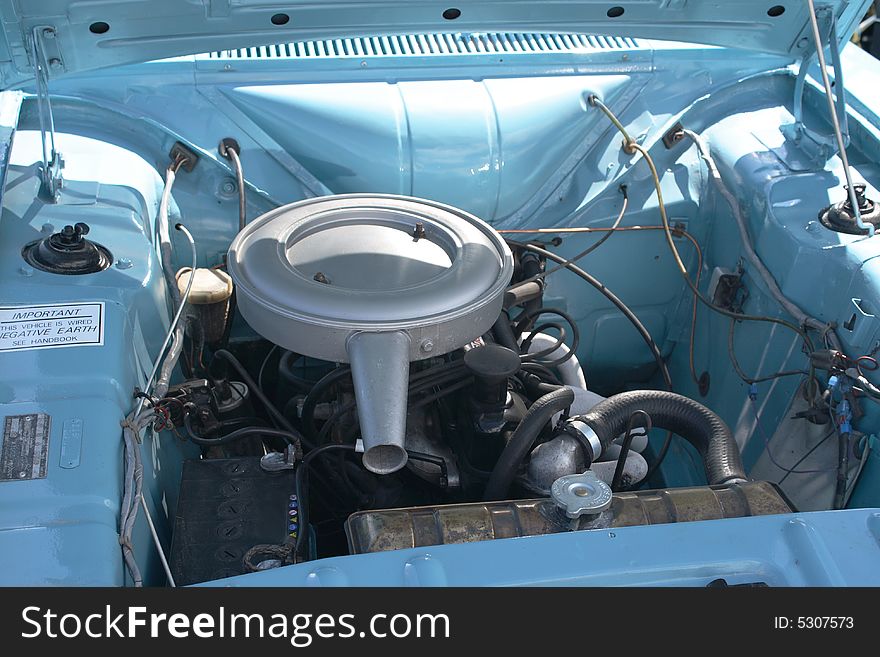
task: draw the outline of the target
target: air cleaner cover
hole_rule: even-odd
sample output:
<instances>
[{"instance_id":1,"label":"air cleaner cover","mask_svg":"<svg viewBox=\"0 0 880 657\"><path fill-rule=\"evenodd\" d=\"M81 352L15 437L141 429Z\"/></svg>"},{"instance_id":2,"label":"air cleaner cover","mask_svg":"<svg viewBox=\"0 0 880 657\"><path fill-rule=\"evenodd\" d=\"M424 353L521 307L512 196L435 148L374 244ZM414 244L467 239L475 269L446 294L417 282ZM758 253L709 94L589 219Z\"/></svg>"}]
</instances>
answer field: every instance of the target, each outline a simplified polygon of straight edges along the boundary
<instances>
[{"instance_id":1,"label":"air cleaner cover","mask_svg":"<svg viewBox=\"0 0 880 657\"><path fill-rule=\"evenodd\" d=\"M405 197L378 195L345 195L312 199L289 205L263 215L240 232L229 249L228 268L235 282L240 313L257 332L286 349L324 360L351 363L366 468L381 475L397 471L407 463L405 439L409 362L447 353L483 335L497 319L513 269L512 256L503 239L490 226L461 210L429 201Z\"/></svg>"},{"instance_id":2,"label":"air cleaner cover","mask_svg":"<svg viewBox=\"0 0 880 657\"><path fill-rule=\"evenodd\" d=\"M460 210L429 201L398 196L357 194L315 198L281 207L253 221L236 237L229 250L228 267L237 287L237 299L242 315L257 332L283 347L309 356L337 362L349 362L346 341L355 332L405 331L410 339L409 360L418 360L457 349L489 329L500 312L503 294L512 274L512 257L502 238L486 223Z\"/></svg>"}]
</instances>

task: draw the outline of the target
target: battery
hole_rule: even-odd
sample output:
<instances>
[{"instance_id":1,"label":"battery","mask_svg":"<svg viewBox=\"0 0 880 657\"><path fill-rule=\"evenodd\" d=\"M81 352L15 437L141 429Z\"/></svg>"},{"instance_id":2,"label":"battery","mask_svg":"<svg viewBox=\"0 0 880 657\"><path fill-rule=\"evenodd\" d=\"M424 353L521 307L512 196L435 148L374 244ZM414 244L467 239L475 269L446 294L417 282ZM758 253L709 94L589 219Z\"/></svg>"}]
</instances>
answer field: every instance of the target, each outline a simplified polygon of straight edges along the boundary
<instances>
[{"instance_id":1,"label":"battery","mask_svg":"<svg viewBox=\"0 0 880 657\"><path fill-rule=\"evenodd\" d=\"M171 570L177 584L183 585L215 580L248 573L244 560L245 554L256 545L278 546L291 545L299 528L297 499L295 493L295 475L293 470L269 472L261 468L259 456L223 459L188 460L184 462L170 557Z\"/></svg>"}]
</instances>

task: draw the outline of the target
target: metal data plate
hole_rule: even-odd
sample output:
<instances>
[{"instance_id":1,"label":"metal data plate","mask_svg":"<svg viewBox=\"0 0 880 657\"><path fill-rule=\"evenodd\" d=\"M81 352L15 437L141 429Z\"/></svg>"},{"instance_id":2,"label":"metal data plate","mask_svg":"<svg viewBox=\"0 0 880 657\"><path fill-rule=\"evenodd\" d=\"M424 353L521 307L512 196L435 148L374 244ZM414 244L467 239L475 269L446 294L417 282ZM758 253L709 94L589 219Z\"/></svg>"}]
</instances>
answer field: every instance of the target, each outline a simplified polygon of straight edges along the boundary
<instances>
[{"instance_id":1,"label":"metal data plate","mask_svg":"<svg viewBox=\"0 0 880 657\"><path fill-rule=\"evenodd\" d=\"M19 481L45 478L47 474L47 466L49 443L49 436L51 420L48 414L26 414L28 415L8 416L5 419L0 460L0 481Z\"/></svg>"}]
</instances>

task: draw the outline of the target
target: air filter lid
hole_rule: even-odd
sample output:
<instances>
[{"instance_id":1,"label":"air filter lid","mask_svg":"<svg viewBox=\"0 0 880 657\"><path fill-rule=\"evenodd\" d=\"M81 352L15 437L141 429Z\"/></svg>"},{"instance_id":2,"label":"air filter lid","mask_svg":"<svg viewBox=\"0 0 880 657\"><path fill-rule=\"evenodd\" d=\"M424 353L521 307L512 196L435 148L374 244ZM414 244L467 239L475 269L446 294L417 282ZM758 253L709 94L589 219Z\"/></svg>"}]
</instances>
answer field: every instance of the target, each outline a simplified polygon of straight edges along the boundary
<instances>
[{"instance_id":1,"label":"air filter lid","mask_svg":"<svg viewBox=\"0 0 880 657\"><path fill-rule=\"evenodd\" d=\"M342 195L312 199L283 207L264 215L247 226L234 241L229 251L229 269L237 286L238 300L247 321L262 335L289 349L316 357L347 363L345 343L351 332L405 330L414 338L412 360L456 349L482 333L473 316L491 308L487 329L497 318L501 297L512 275L512 256L500 236L484 222L458 209L418 199L380 195ZM424 350L420 338L432 340L432 348ZM297 335L291 335L291 322L296 324ZM334 338L327 329L340 331Z\"/></svg>"},{"instance_id":2,"label":"air filter lid","mask_svg":"<svg viewBox=\"0 0 880 657\"><path fill-rule=\"evenodd\" d=\"M254 330L280 346L301 354L330 361L351 363L366 467L376 473L391 473L404 466L408 457L404 448L409 362L454 351L486 332L497 319L513 268L511 253L502 239L490 226L461 210L429 201L389 195L341 195L306 200L271 211L242 229L229 249L228 269L236 284L238 309Z\"/></svg>"}]
</instances>

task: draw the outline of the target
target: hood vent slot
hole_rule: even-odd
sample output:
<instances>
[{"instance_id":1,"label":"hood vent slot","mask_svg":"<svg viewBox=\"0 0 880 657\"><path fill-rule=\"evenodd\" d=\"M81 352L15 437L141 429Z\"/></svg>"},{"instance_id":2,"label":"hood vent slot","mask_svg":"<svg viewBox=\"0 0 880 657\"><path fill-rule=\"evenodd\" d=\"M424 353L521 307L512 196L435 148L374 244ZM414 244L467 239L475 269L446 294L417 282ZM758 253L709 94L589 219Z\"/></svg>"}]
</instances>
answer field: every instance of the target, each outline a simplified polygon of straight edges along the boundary
<instances>
[{"instance_id":1,"label":"hood vent slot","mask_svg":"<svg viewBox=\"0 0 880 657\"><path fill-rule=\"evenodd\" d=\"M200 57L218 60L267 59L300 59L358 57L388 57L560 53L586 53L599 51L631 49L641 47L637 39L579 34L499 33L457 33L453 34L422 34L366 37L326 40L306 41L212 52Z\"/></svg>"}]
</instances>

